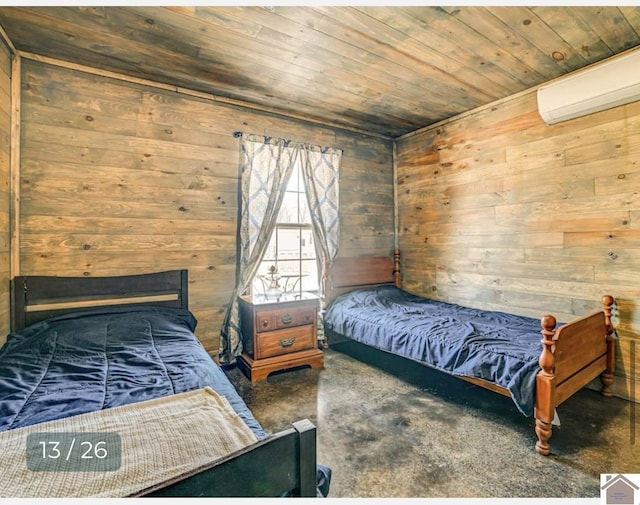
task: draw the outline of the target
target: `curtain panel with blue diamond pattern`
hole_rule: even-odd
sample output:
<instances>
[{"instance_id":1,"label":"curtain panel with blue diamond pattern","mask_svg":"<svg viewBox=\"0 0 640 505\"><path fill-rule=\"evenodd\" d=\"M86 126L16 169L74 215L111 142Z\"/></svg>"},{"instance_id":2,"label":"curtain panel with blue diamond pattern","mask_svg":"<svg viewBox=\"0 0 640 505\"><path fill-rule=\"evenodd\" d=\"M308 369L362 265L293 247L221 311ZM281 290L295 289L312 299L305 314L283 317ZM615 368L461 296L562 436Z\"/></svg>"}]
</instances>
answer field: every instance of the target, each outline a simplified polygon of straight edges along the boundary
<instances>
[{"instance_id":1,"label":"curtain panel with blue diamond pattern","mask_svg":"<svg viewBox=\"0 0 640 505\"><path fill-rule=\"evenodd\" d=\"M241 159L240 197L236 283L221 329L220 350L219 356L221 363L232 363L243 352L240 331L238 296L245 293L258 269L272 235L290 176L297 163L301 168L311 215L312 226L319 260L319 271L324 272L333 262L337 254L340 237L338 209L339 205L338 174L342 151L329 147L313 146L309 144L251 134L243 134L240 141Z\"/></svg>"}]
</instances>

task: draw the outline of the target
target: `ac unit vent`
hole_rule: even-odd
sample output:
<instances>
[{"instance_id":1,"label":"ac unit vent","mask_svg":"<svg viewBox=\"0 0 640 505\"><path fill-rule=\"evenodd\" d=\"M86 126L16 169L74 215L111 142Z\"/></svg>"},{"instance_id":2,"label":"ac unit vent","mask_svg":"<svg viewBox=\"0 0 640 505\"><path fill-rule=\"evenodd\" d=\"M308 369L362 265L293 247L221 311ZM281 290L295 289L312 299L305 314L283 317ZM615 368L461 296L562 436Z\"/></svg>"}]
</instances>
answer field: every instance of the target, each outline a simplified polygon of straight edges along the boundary
<instances>
[{"instance_id":1,"label":"ac unit vent","mask_svg":"<svg viewBox=\"0 0 640 505\"><path fill-rule=\"evenodd\" d=\"M640 100L640 49L618 57L614 57L558 79L540 87L537 92L538 110L543 120L548 124L552 124L586 115L635 101Z\"/></svg>"}]
</instances>

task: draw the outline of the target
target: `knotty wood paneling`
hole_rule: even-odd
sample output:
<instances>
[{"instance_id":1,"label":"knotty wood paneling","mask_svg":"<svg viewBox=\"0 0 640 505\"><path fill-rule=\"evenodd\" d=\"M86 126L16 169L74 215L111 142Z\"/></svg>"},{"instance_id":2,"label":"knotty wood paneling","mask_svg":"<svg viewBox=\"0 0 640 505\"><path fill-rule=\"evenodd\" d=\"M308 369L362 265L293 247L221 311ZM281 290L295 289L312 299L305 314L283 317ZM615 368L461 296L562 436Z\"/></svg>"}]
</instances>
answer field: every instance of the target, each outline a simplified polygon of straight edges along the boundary
<instances>
[{"instance_id":1,"label":"knotty wood paneling","mask_svg":"<svg viewBox=\"0 0 640 505\"><path fill-rule=\"evenodd\" d=\"M386 6L349 5L267 6L256 5L98 6L0 6L0 23L19 51L60 59L216 95L220 99L249 102L263 110L390 139L519 92L640 45L640 6L448 6L426 5Z\"/></svg>"},{"instance_id":2,"label":"knotty wood paneling","mask_svg":"<svg viewBox=\"0 0 640 505\"><path fill-rule=\"evenodd\" d=\"M11 55L4 41L0 40L0 346L4 343L9 330L10 298L9 290L10 264L10 207L11 203L10 188L11 111L12 102L11 97Z\"/></svg>"},{"instance_id":3,"label":"knotty wood paneling","mask_svg":"<svg viewBox=\"0 0 640 505\"><path fill-rule=\"evenodd\" d=\"M602 294L612 294L618 302L614 320L618 336L617 379L614 386L615 394L640 401L640 353L634 351L640 342L640 116L640 102L551 126L545 124L537 114L535 89L400 138L397 144L399 246L402 252L404 287L438 299L482 308L502 310L535 317L552 312L561 322L598 308Z\"/></svg>"},{"instance_id":4,"label":"knotty wood paneling","mask_svg":"<svg viewBox=\"0 0 640 505\"><path fill-rule=\"evenodd\" d=\"M130 274L188 267L190 278L190 305L199 322L196 332L210 353L217 354L220 328L235 278L239 141L231 134L237 130L293 139L343 149L340 179L342 242L341 255L389 254L393 247L393 184L391 146L388 141L261 113L153 87L23 58L22 86L21 195L20 244L21 275L101 275Z\"/></svg>"}]
</instances>

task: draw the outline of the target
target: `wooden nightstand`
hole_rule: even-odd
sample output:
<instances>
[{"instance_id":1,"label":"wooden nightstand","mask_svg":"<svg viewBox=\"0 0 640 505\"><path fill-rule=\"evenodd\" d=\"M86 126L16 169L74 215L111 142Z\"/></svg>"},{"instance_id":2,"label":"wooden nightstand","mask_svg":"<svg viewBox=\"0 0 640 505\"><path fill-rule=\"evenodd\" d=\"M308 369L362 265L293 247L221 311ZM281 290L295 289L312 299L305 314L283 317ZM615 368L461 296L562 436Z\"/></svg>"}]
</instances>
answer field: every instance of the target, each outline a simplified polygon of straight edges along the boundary
<instances>
[{"instance_id":1,"label":"wooden nightstand","mask_svg":"<svg viewBox=\"0 0 640 505\"><path fill-rule=\"evenodd\" d=\"M319 307L318 298L309 294L283 295L276 300L263 295L247 296L239 296L239 302L242 338L244 352L238 359L238 366L253 383L266 378L271 372L304 365L319 368L323 368L323 354L317 344L317 315Z\"/></svg>"}]
</instances>

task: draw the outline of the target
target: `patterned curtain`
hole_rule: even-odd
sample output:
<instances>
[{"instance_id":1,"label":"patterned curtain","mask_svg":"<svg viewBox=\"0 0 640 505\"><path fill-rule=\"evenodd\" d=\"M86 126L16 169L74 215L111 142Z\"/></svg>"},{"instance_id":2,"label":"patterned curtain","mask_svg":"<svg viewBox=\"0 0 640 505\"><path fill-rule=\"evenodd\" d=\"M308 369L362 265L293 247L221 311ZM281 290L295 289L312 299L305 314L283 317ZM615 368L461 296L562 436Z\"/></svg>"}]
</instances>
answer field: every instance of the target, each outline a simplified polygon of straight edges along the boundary
<instances>
[{"instance_id":1,"label":"patterned curtain","mask_svg":"<svg viewBox=\"0 0 640 505\"><path fill-rule=\"evenodd\" d=\"M290 176L296 163L301 163L311 211L314 234L322 249L319 253L329 261L335 258L339 239L337 175L341 152L330 148L321 148L295 142L250 134L244 134L241 140L241 187L238 249L238 262L236 272L236 285L221 329L220 356L221 363L232 363L242 352L240 329L238 297L246 291L258 269L272 235Z\"/></svg>"},{"instance_id":2,"label":"patterned curtain","mask_svg":"<svg viewBox=\"0 0 640 505\"><path fill-rule=\"evenodd\" d=\"M236 283L221 330L220 351L220 363L232 363L242 351L240 328L238 296L245 292L258 269L276 224L276 220L295 161L297 151L289 147L290 141L248 134L241 137L241 188L238 251L236 274Z\"/></svg>"},{"instance_id":3,"label":"patterned curtain","mask_svg":"<svg viewBox=\"0 0 640 505\"><path fill-rule=\"evenodd\" d=\"M340 238L339 215L339 195L338 174L342 151L331 148L321 148L309 147L306 151L307 156L303 159L302 172L311 215L312 227L319 260L318 271L324 276L325 272L330 268L337 254ZM324 278L320 283L320 293L322 304L318 319L318 340L325 341L324 334L323 314L324 304Z\"/></svg>"}]
</instances>

